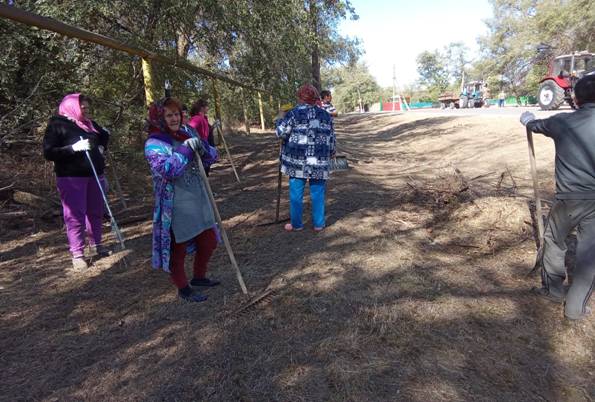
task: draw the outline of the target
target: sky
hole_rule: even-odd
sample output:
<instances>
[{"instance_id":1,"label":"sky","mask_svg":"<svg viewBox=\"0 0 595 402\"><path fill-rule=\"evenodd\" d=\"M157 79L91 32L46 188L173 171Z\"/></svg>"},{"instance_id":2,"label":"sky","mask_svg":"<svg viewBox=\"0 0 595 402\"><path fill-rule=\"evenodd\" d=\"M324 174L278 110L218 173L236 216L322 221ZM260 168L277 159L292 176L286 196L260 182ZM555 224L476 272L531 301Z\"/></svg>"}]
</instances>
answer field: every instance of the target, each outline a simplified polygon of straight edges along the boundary
<instances>
[{"instance_id":1,"label":"sky","mask_svg":"<svg viewBox=\"0 0 595 402\"><path fill-rule=\"evenodd\" d=\"M344 21L340 27L341 34L352 37L357 37L361 40L364 51L363 59L381 87L392 87L393 63L396 69L397 83L400 86L414 82L418 76L416 69L416 56L425 50L441 49L450 42L462 42L471 49L471 58L479 51L476 38L488 31L483 21L492 17L492 8L487 0L350 0L360 18L355 21Z\"/></svg>"}]
</instances>

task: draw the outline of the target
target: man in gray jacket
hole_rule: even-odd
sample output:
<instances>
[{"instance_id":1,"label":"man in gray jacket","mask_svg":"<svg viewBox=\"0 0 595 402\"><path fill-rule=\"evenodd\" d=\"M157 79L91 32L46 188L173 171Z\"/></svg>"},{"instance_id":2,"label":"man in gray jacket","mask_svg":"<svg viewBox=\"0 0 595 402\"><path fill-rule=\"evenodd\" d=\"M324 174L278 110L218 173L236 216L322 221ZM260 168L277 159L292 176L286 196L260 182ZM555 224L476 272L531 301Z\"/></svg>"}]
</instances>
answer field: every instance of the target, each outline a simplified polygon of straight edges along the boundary
<instances>
[{"instance_id":1,"label":"man in gray jacket","mask_svg":"<svg viewBox=\"0 0 595 402\"><path fill-rule=\"evenodd\" d=\"M586 317L591 311L587 306L595 284L595 75L589 75L580 79L575 86L576 103L580 108L572 113L560 113L545 119L538 119L530 112L522 113L520 121L531 131L544 134L554 140L556 154L555 161L556 199L551 209L544 236L542 271L542 287L533 290L539 295L555 302L565 303L564 315L569 319L577 320ZM565 262L566 245L565 240L573 228L577 229L576 265L573 274L571 284L566 295L563 284L566 277Z\"/></svg>"}]
</instances>

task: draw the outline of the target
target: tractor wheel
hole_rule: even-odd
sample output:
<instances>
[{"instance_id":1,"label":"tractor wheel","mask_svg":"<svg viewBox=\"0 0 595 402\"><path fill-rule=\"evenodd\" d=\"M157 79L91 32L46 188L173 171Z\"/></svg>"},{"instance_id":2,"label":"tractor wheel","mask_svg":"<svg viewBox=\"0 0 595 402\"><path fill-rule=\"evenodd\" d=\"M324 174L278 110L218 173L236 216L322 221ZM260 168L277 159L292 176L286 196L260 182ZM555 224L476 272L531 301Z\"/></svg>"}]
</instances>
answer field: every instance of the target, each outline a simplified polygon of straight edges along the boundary
<instances>
[{"instance_id":1,"label":"tractor wheel","mask_svg":"<svg viewBox=\"0 0 595 402\"><path fill-rule=\"evenodd\" d=\"M555 81L551 80L545 80L540 86L538 94L538 100L541 110L556 110L563 104L565 95L564 91L561 87L557 85Z\"/></svg>"}]
</instances>

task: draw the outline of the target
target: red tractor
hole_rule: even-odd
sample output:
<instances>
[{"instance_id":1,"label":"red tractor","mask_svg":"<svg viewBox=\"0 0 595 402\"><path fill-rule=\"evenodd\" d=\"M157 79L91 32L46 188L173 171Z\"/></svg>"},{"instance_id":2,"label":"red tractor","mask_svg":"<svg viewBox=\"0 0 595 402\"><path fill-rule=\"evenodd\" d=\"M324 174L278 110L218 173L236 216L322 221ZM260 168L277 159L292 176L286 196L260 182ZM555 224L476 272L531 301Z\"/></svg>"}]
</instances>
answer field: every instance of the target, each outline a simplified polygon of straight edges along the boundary
<instances>
[{"instance_id":1,"label":"red tractor","mask_svg":"<svg viewBox=\"0 0 595 402\"><path fill-rule=\"evenodd\" d=\"M595 54L585 51L580 52L574 52L569 55L562 55L557 57L550 63L548 71L548 76L541 80L538 95L538 101L542 110L553 110L557 109L566 101L571 107L575 107L572 96L575 83L578 79L587 74L594 72L595 68Z\"/></svg>"}]
</instances>

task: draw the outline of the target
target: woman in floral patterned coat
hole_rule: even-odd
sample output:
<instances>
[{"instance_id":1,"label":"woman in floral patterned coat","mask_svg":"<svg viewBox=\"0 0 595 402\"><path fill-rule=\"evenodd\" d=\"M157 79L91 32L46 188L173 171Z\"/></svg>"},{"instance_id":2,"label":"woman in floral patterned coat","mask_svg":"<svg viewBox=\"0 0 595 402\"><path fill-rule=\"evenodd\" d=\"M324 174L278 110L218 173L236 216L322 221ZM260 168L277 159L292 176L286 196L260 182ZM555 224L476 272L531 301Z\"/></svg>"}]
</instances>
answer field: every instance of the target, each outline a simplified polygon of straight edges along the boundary
<instances>
[{"instance_id":1,"label":"woman in floral patterned coat","mask_svg":"<svg viewBox=\"0 0 595 402\"><path fill-rule=\"evenodd\" d=\"M298 105L287 113L283 118L277 121L276 134L282 141L282 146L280 158L281 164L281 172L289 177L290 218L291 222L284 226L286 231L298 231L304 228L302 217L304 187L309 182L312 213L312 223L314 232L321 232L325 226L325 204L326 182L329 178L330 168L330 162L335 153L336 141L332 118L328 112L317 106L319 95L317 89L309 83L300 87L297 93Z\"/></svg>"},{"instance_id":2,"label":"woman in floral patterned coat","mask_svg":"<svg viewBox=\"0 0 595 402\"><path fill-rule=\"evenodd\" d=\"M214 213L194 155L198 151L203 162L212 163L216 160L216 151L194 133L182 129L182 105L172 97L152 104L149 110L148 123L149 137L145 144L145 155L150 167L154 184L155 204L153 218L153 247L152 264L155 269L161 269L168 272L182 299L197 302L205 301L207 297L192 288L217 286L219 282L206 277L207 265L217 245L218 237ZM184 259L187 253L196 251L193 268L194 277L189 283L184 270Z\"/></svg>"}]
</instances>

